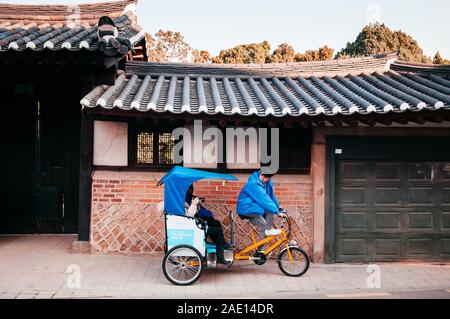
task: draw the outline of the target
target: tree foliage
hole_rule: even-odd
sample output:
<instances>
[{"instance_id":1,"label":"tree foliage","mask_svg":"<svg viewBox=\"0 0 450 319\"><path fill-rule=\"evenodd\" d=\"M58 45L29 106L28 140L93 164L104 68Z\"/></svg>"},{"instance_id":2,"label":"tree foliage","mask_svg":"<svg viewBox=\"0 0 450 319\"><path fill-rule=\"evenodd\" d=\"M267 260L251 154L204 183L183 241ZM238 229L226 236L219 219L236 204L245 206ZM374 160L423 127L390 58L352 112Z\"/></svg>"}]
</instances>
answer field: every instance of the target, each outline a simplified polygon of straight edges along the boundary
<instances>
[{"instance_id":1,"label":"tree foliage","mask_svg":"<svg viewBox=\"0 0 450 319\"><path fill-rule=\"evenodd\" d=\"M423 54L423 51L415 40L409 35L399 30L394 32L383 24L376 23L365 26L353 42L347 42L346 47L336 54L336 58L347 57L355 57L389 53L399 51L399 59L410 62L430 62L430 59Z\"/></svg>"},{"instance_id":2,"label":"tree foliage","mask_svg":"<svg viewBox=\"0 0 450 319\"><path fill-rule=\"evenodd\" d=\"M333 57L334 51L335 50L325 45L325 46L320 48L316 50L308 50L304 53L297 53L294 58L294 61L298 62L303 61L320 61L331 60Z\"/></svg>"},{"instance_id":3,"label":"tree foliage","mask_svg":"<svg viewBox=\"0 0 450 319\"><path fill-rule=\"evenodd\" d=\"M304 61L316 61L331 60L333 57L334 50L325 46L315 50L309 50L304 53L296 53L293 47L287 43L282 43L271 52L269 43L265 41L261 43L243 44L227 50L222 50L218 56L211 59L212 63L280 63Z\"/></svg>"},{"instance_id":4,"label":"tree foliage","mask_svg":"<svg viewBox=\"0 0 450 319\"><path fill-rule=\"evenodd\" d=\"M450 64L450 60L445 59L441 56L439 51L437 51L433 59L433 64Z\"/></svg>"},{"instance_id":5,"label":"tree foliage","mask_svg":"<svg viewBox=\"0 0 450 319\"><path fill-rule=\"evenodd\" d=\"M192 51L192 62L197 63L210 63L211 61L211 57L210 53L206 50L198 50L196 49Z\"/></svg>"},{"instance_id":6,"label":"tree foliage","mask_svg":"<svg viewBox=\"0 0 450 319\"><path fill-rule=\"evenodd\" d=\"M167 31L163 30L159 30L154 36L149 35L151 34L146 34L146 46L148 58L148 61L163 62L188 62L192 51L192 49L188 43L184 39L183 35L179 32Z\"/></svg>"},{"instance_id":7,"label":"tree foliage","mask_svg":"<svg viewBox=\"0 0 450 319\"><path fill-rule=\"evenodd\" d=\"M294 61L294 58L296 54L294 48L290 45L286 43L282 43L276 48L268 58L265 62L276 63L281 63L290 62Z\"/></svg>"},{"instance_id":8,"label":"tree foliage","mask_svg":"<svg viewBox=\"0 0 450 319\"><path fill-rule=\"evenodd\" d=\"M214 63L226 63L233 64L242 63L246 64L255 63L265 63L269 59L270 53L270 44L266 41L262 41L264 42L258 43L242 44L226 50L221 50L218 56L213 58L212 61Z\"/></svg>"},{"instance_id":9,"label":"tree foliage","mask_svg":"<svg viewBox=\"0 0 450 319\"><path fill-rule=\"evenodd\" d=\"M279 63L309 61L323 61L333 59L334 50L326 45L315 50L308 50L303 53L295 52L293 46L287 43L281 43L272 51L268 41L257 43L240 44L232 48L221 50L218 56L211 56L209 52L205 50L193 49L185 40L182 34L178 32L160 30L154 35L146 34L148 60L160 62L176 62L213 63L222 64ZM342 59L395 52L399 52L399 59L403 61L442 64L450 64L450 60L443 59L438 51L432 59L424 55L422 50L416 41L409 35L401 31L392 31L383 24L377 23L365 26L353 42L348 42L344 48L336 54L336 58Z\"/></svg>"}]
</instances>

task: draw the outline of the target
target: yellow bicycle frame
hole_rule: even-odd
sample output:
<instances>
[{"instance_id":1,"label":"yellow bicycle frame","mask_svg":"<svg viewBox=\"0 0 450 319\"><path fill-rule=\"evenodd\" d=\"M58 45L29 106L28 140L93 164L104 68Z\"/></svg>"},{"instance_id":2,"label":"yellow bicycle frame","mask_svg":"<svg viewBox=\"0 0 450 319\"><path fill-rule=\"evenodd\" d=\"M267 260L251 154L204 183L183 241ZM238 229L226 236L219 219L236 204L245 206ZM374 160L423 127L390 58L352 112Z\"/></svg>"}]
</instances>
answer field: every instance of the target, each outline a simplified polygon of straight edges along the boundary
<instances>
[{"instance_id":1,"label":"yellow bicycle frame","mask_svg":"<svg viewBox=\"0 0 450 319\"><path fill-rule=\"evenodd\" d=\"M254 258L252 254L247 254L255 250L257 250L259 246L268 243L273 240L278 240L263 252L266 256L275 249L284 243L286 243L287 252L291 263L295 262L294 261L292 255L290 251L287 234L283 227L281 234L276 236L269 236L260 241L256 242L254 234L253 229L251 231L253 244L242 250L235 253L234 258L236 260L251 260Z\"/></svg>"}]
</instances>

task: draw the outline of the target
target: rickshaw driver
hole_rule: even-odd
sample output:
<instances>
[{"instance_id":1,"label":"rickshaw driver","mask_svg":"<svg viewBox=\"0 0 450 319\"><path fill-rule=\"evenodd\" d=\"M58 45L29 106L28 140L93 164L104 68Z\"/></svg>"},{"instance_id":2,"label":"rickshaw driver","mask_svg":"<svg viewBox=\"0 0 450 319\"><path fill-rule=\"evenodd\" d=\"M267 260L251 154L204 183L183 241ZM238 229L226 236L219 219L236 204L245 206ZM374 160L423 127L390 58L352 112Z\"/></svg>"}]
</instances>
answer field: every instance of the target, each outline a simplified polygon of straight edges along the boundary
<instances>
[{"instance_id":1,"label":"rickshaw driver","mask_svg":"<svg viewBox=\"0 0 450 319\"><path fill-rule=\"evenodd\" d=\"M249 219L250 222L260 230L259 236L259 240L263 240L267 236L275 236L281 233L281 230L273 228L273 216L286 217L286 215L281 208L275 195L271 178L275 175L264 172L260 170L261 171L255 171L249 178L239 195L237 202L237 212L240 217L244 219Z\"/></svg>"}]
</instances>

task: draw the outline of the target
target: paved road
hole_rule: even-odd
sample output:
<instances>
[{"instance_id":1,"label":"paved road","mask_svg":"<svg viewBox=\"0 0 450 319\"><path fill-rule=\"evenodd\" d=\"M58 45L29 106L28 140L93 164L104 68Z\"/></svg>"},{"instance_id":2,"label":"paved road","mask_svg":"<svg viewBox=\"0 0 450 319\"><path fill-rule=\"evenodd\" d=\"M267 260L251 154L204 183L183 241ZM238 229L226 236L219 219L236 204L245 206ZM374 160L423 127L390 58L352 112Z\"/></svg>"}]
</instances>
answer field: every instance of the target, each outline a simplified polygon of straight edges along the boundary
<instances>
[{"instance_id":1,"label":"paved road","mask_svg":"<svg viewBox=\"0 0 450 319\"><path fill-rule=\"evenodd\" d=\"M65 235L28 235L26 236L0 236L0 298L238 298L242 299L247 298L450 298L450 263L382 263L377 266L360 264L337 264L331 265L313 264L305 275L299 278L286 277L282 275L274 261L270 261L261 267L245 262L234 265L229 269L208 269L194 286L180 287L172 285L164 278L161 268L162 255L152 256L127 256L117 255L71 254L70 247L76 237Z\"/></svg>"}]
</instances>

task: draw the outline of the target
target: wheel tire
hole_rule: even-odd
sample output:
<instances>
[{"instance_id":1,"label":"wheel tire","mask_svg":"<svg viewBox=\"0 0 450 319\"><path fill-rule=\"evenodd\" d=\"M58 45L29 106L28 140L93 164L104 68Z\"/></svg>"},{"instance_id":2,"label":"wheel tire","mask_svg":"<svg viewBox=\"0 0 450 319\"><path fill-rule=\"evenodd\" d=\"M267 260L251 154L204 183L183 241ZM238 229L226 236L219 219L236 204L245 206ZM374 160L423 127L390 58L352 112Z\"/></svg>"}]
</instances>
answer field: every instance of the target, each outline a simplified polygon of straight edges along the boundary
<instances>
[{"instance_id":1,"label":"wheel tire","mask_svg":"<svg viewBox=\"0 0 450 319\"><path fill-rule=\"evenodd\" d=\"M296 256L294 255L297 255L304 259L304 266L297 272L287 271L283 264L283 258L289 258L287 255L287 248L283 249L279 254L277 258L277 262L280 269L285 275L293 277L299 277L303 275L308 270L310 263L308 255L307 255L301 248L293 246L295 247L289 247L289 249L294 256L293 255L294 259Z\"/></svg>"},{"instance_id":2,"label":"wheel tire","mask_svg":"<svg viewBox=\"0 0 450 319\"><path fill-rule=\"evenodd\" d=\"M162 264L163 272L167 280L172 283L176 285L184 286L193 284L200 278L204 268L204 264L203 259L199 251L193 247L188 245L180 245L171 248L165 255ZM176 251L181 251L183 250L191 251L195 256L188 255L187 257L193 257L198 261L199 265L197 270L193 272L189 271L184 271L183 274L186 275L186 280L174 278L168 266L170 265L170 258L176 257L178 256L173 256Z\"/></svg>"}]
</instances>

